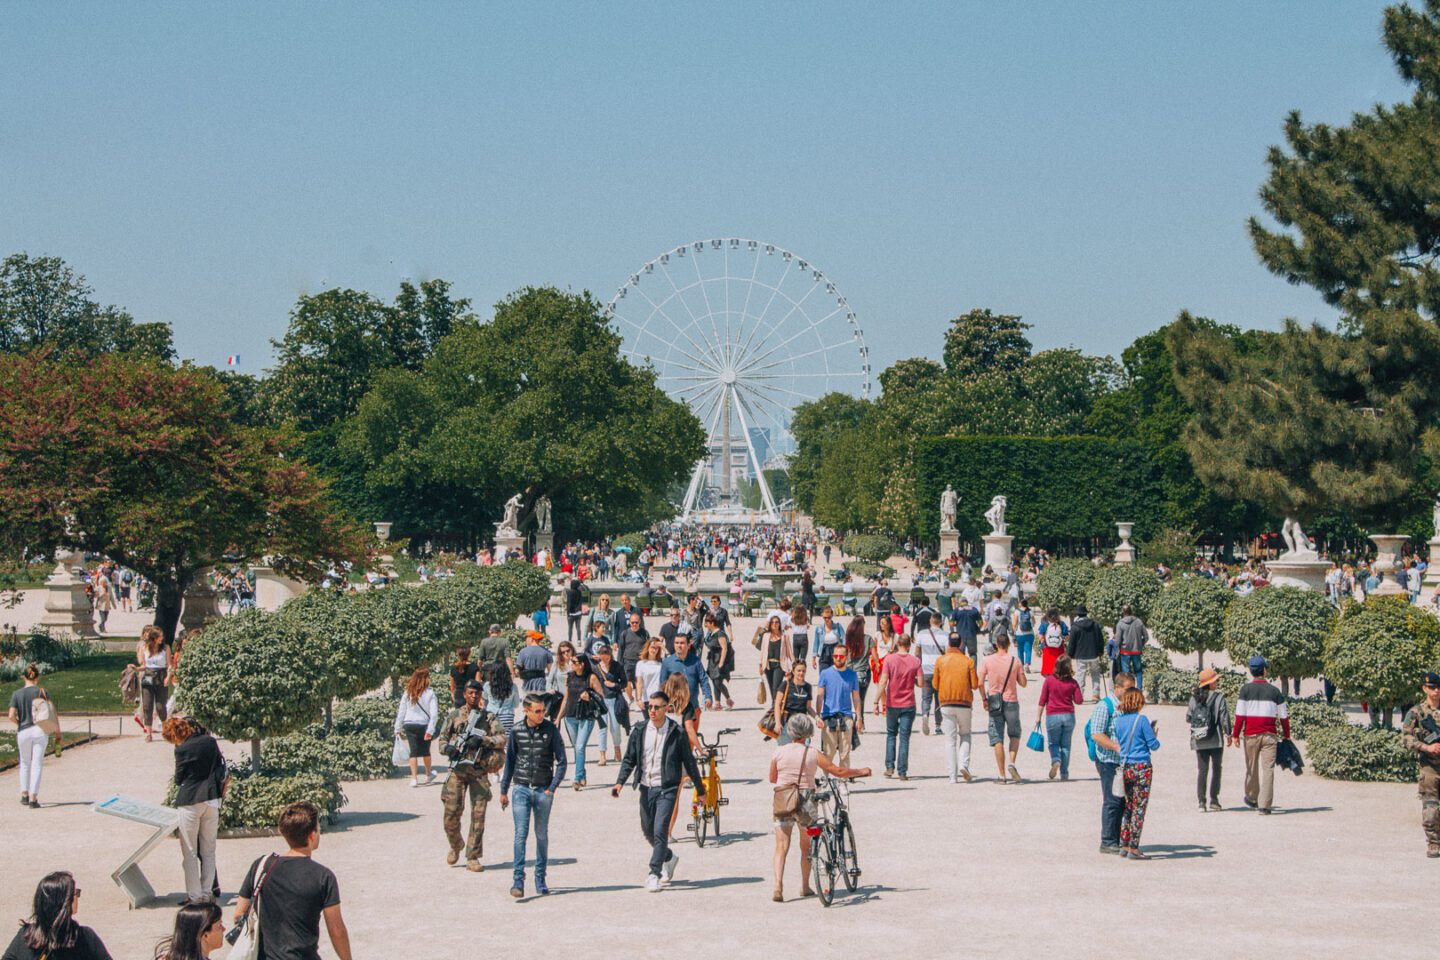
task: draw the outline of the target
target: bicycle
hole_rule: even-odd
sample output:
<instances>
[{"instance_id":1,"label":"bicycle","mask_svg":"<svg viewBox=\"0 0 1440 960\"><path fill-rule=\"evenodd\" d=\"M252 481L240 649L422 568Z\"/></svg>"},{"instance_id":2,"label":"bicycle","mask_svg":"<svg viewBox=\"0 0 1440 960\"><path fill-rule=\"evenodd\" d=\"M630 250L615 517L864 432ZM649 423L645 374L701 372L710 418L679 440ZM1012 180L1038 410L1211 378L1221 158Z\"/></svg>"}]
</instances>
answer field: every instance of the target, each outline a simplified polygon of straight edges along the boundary
<instances>
[{"instance_id":1,"label":"bicycle","mask_svg":"<svg viewBox=\"0 0 1440 960\"><path fill-rule=\"evenodd\" d=\"M707 765L702 780L704 791L703 801L697 786L692 798L692 824L688 827L694 834L698 846L704 847L708 831L712 829L715 837L720 837L720 817L719 808L728 804L728 798L723 797L722 782L717 768L719 763L724 762L728 748L719 742L721 737L738 733L740 728L727 728L716 732L714 744L706 744L703 734L697 733L702 754L699 758Z\"/></svg>"},{"instance_id":2,"label":"bicycle","mask_svg":"<svg viewBox=\"0 0 1440 960\"><path fill-rule=\"evenodd\" d=\"M840 873L847 891L855 892L861 872L858 863L858 851L846 801L849 793L849 781L839 779L822 771L824 786L815 792L812 799L816 810L816 818L807 828L815 891L823 907L828 907L832 904L836 875Z\"/></svg>"}]
</instances>

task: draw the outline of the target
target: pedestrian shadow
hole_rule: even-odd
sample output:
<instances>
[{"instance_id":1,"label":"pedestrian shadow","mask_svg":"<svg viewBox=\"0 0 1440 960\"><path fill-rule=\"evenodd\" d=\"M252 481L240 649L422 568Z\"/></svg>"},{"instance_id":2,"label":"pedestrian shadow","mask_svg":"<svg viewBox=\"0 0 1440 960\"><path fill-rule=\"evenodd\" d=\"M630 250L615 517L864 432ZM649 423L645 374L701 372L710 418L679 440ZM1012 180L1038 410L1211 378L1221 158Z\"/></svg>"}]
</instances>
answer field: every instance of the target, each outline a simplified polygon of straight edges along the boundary
<instances>
[{"instance_id":1,"label":"pedestrian shadow","mask_svg":"<svg viewBox=\"0 0 1440 960\"><path fill-rule=\"evenodd\" d=\"M708 838L706 846L725 847L737 843L746 842L758 838L770 835L765 833L754 831L745 831L725 834L714 838Z\"/></svg>"},{"instance_id":2,"label":"pedestrian shadow","mask_svg":"<svg viewBox=\"0 0 1440 960\"><path fill-rule=\"evenodd\" d=\"M578 862L576 858L571 857L567 858L547 858L547 868L558 866L573 865ZM494 870L504 870L513 872L513 860L498 863L485 865L485 871L488 872ZM533 869L533 861L526 860L527 866Z\"/></svg>"},{"instance_id":3,"label":"pedestrian shadow","mask_svg":"<svg viewBox=\"0 0 1440 960\"><path fill-rule=\"evenodd\" d=\"M1276 807L1272 809L1271 815L1283 815L1302 814L1324 812L1331 812L1334 807L1326 806L1313 806L1315 807L1285 808Z\"/></svg>"},{"instance_id":4,"label":"pedestrian shadow","mask_svg":"<svg viewBox=\"0 0 1440 960\"><path fill-rule=\"evenodd\" d=\"M1156 860L1186 859L1195 858L1210 858L1215 856L1216 852L1214 847L1208 845L1192 844L1159 844L1157 845L1143 845L1142 850L1149 859Z\"/></svg>"},{"instance_id":5,"label":"pedestrian shadow","mask_svg":"<svg viewBox=\"0 0 1440 960\"><path fill-rule=\"evenodd\" d=\"M524 897L518 898L518 902L529 902L533 900L551 898L580 893L597 893L636 890L642 889L641 884L614 884L607 885L576 887L551 887L548 895L542 896L533 891ZM549 861L553 864L557 861Z\"/></svg>"},{"instance_id":6,"label":"pedestrian shadow","mask_svg":"<svg viewBox=\"0 0 1440 960\"><path fill-rule=\"evenodd\" d=\"M844 891L843 886L837 888L834 893L834 897L831 908L856 906L884 899L883 894L894 893L926 892L930 888L897 888L880 884L868 884L859 886L853 893Z\"/></svg>"},{"instance_id":7,"label":"pedestrian shadow","mask_svg":"<svg viewBox=\"0 0 1440 960\"><path fill-rule=\"evenodd\" d=\"M326 833L339 833L362 827L391 823L403 822L420 818L419 814L396 811L369 811L365 812L341 813L336 819L334 825L326 828Z\"/></svg>"},{"instance_id":8,"label":"pedestrian shadow","mask_svg":"<svg viewBox=\"0 0 1440 960\"><path fill-rule=\"evenodd\" d=\"M681 879L673 880L670 884L670 889L679 889L696 890L742 884L762 883L764 878L757 876L748 876L744 877L716 877L700 880L689 880Z\"/></svg>"},{"instance_id":9,"label":"pedestrian shadow","mask_svg":"<svg viewBox=\"0 0 1440 960\"><path fill-rule=\"evenodd\" d=\"M850 791L851 795L869 795L896 792L908 791L915 788L900 786L881 786L883 787L865 788L860 788L852 787Z\"/></svg>"},{"instance_id":10,"label":"pedestrian shadow","mask_svg":"<svg viewBox=\"0 0 1440 960\"><path fill-rule=\"evenodd\" d=\"M723 780L723 785L757 785L763 781L759 778L727 778Z\"/></svg>"}]
</instances>

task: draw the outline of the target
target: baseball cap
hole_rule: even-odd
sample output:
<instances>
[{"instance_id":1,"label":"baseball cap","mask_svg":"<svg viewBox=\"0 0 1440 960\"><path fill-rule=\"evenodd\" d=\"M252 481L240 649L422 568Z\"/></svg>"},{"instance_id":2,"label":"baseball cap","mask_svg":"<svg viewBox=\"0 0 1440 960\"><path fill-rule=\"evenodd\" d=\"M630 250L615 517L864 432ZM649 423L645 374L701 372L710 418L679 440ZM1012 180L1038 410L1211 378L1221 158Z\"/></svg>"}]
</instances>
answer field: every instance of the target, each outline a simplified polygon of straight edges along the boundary
<instances>
[{"instance_id":1,"label":"baseball cap","mask_svg":"<svg viewBox=\"0 0 1440 960\"><path fill-rule=\"evenodd\" d=\"M1422 681L1424 685L1436 687L1440 687L1440 673L1432 672L1426 673Z\"/></svg>"},{"instance_id":2,"label":"baseball cap","mask_svg":"<svg viewBox=\"0 0 1440 960\"><path fill-rule=\"evenodd\" d=\"M1264 671L1268 666L1268 662L1263 656L1255 655L1250 658L1248 662L1249 669L1252 671Z\"/></svg>"}]
</instances>

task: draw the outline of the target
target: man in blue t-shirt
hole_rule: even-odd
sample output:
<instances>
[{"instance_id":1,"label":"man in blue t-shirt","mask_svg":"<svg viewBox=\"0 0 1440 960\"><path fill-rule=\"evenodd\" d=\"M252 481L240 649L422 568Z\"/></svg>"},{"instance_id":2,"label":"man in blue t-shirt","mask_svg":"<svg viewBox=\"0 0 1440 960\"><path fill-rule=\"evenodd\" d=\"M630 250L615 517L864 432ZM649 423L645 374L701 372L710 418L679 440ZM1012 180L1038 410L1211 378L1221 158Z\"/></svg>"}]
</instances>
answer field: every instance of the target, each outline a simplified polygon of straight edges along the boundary
<instances>
[{"instance_id":1,"label":"man in blue t-shirt","mask_svg":"<svg viewBox=\"0 0 1440 960\"><path fill-rule=\"evenodd\" d=\"M847 666L848 649L843 644L833 647L833 662L820 673L816 698L816 709L822 724L822 753L840 766L848 766L855 732L863 731L858 678L854 671Z\"/></svg>"},{"instance_id":2,"label":"man in blue t-shirt","mask_svg":"<svg viewBox=\"0 0 1440 960\"><path fill-rule=\"evenodd\" d=\"M980 612L971 603L968 597L962 595L959 601L959 606L954 613L955 630L963 640L967 653L972 659L976 658L978 637L982 624L982 618Z\"/></svg>"}]
</instances>

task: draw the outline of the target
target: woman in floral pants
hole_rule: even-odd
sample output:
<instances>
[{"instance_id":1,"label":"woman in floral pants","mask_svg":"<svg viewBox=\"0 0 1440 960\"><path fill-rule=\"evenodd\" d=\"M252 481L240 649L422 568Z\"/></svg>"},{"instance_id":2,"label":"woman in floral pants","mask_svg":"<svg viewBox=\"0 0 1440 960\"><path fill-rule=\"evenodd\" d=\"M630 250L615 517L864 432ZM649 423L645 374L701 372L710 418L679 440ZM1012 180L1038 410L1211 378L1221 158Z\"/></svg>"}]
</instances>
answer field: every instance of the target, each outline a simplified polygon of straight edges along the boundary
<instances>
[{"instance_id":1,"label":"woman in floral pants","mask_svg":"<svg viewBox=\"0 0 1440 960\"><path fill-rule=\"evenodd\" d=\"M1145 704L1144 694L1133 688L1122 694L1120 701L1121 714L1116 721L1116 738L1121 747L1125 807L1122 819L1120 843L1122 856L1142 860L1149 859L1139 848L1150 791L1153 773L1151 753L1161 747L1150 721L1141 712Z\"/></svg>"}]
</instances>

